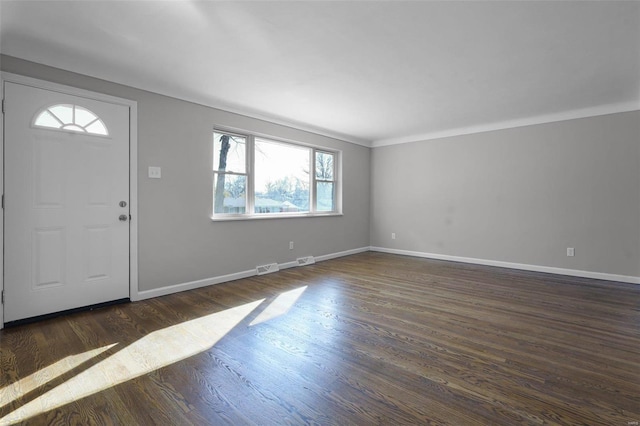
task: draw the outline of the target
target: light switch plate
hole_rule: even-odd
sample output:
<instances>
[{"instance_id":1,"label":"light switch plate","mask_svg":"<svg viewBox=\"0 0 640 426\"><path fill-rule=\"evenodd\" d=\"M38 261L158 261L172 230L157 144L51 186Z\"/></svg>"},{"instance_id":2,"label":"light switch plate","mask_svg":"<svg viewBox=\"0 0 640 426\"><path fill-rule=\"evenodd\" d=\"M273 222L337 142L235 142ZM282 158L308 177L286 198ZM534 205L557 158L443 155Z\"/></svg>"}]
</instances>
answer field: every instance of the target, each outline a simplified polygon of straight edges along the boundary
<instances>
[{"instance_id":1,"label":"light switch plate","mask_svg":"<svg viewBox=\"0 0 640 426\"><path fill-rule=\"evenodd\" d=\"M161 167L156 167L150 166L148 169L148 177L151 178L155 178L160 179L161 177Z\"/></svg>"}]
</instances>

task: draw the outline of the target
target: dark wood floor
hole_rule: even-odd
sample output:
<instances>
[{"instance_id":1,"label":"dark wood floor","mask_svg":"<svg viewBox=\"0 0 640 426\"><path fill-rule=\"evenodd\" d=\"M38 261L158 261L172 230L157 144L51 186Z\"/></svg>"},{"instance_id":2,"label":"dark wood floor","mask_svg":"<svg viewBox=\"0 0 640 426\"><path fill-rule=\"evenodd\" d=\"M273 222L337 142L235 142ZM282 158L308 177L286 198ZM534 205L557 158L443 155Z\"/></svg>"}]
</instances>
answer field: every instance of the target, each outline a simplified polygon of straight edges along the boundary
<instances>
[{"instance_id":1,"label":"dark wood floor","mask_svg":"<svg viewBox=\"0 0 640 426\"><path fill-rule=\"evenodd\" d=\"M159 298L80 313L0 331L0 424L110 424L129 425L278 424L385 425L418 424L480 425L546 424L631 426L640 420L640 286L372 253L362 254ZM288 312L260 322L261 313L282 314L297 294L298 298ZM202 338L200 349L193 350L189 344Z\"/></svg>"}]
</instances>

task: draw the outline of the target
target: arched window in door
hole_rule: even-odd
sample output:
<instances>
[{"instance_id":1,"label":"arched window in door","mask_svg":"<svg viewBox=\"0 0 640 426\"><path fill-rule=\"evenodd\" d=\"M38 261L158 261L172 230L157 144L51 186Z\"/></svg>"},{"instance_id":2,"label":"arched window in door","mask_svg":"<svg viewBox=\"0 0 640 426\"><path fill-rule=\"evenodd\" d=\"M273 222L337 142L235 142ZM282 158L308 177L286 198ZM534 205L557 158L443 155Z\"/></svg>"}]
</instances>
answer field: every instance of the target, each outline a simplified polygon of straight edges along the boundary
<instances>
[{"instance_id":1,"label":"arched window in door","mask_svg":"<svg viewBox=\"0 0 640 426\"><path fill-rule=\"evenodd\" d=\"M58 104L44 109L38 114L33 122L34 126L38 127L96 135L103 136L108 136L108 131L103 121L95 114L82 106L69 104Z\"/></svg>"}]
</instances>

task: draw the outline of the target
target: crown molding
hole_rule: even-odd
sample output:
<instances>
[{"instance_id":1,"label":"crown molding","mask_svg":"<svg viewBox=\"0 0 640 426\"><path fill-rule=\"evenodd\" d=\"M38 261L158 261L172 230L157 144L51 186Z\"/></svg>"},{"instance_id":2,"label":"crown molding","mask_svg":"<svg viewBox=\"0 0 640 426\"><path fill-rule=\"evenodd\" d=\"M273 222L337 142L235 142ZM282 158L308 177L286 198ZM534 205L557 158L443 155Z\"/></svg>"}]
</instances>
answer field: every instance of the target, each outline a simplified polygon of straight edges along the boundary
<instances>
[{"instance_id":1,"label":"crown molding","mask_svg":"<svg viewBox=\"0 0 640 426\"><path fill-rule=\"evenodd\" d=\"M450 137L500 130L557 122L605 115L640 110L640 101L604 105L600 106L574 110L551 114L537 116L514 120L510 120L473 126L450 129L441 131L373 141L371 145L373 148L385 146L432 140Z\"/></svg>"}]
</instances>

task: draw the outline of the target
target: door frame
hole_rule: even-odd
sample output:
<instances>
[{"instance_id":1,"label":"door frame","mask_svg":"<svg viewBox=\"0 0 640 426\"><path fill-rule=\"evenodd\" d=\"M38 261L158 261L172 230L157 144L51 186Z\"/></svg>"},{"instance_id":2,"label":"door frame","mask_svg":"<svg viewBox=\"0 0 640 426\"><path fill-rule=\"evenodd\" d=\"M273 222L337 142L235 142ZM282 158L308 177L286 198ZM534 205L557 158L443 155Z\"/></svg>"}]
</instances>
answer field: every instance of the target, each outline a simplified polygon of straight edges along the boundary
<instances>
[{"instance_id":1,"label":"door frame","mask_svg":"<svg viewBox=\"0 0 640 426\"><path fill-rule=\"evenodd\" d=\"M4 101L4 82L11 82L32 87L119 105L127 106L130 112L129 117L129 183L130 211L131 219L129 223L129 267L130 297L132 301L140 300L138 286L138 208L137 185L137 126L138 122L137 107L137 102L132 100L117 97L42 80L11 73L4 72L0 74L0 95ZM0 270L0 291L4 291L4 211L3 207L0 211L0 259L1 263ZM4 195L4 110L0 122L1 147L0 152L0 190ZM4 306L0 302L0 329L4 328Z\"/></svg>"}]
</instances>

